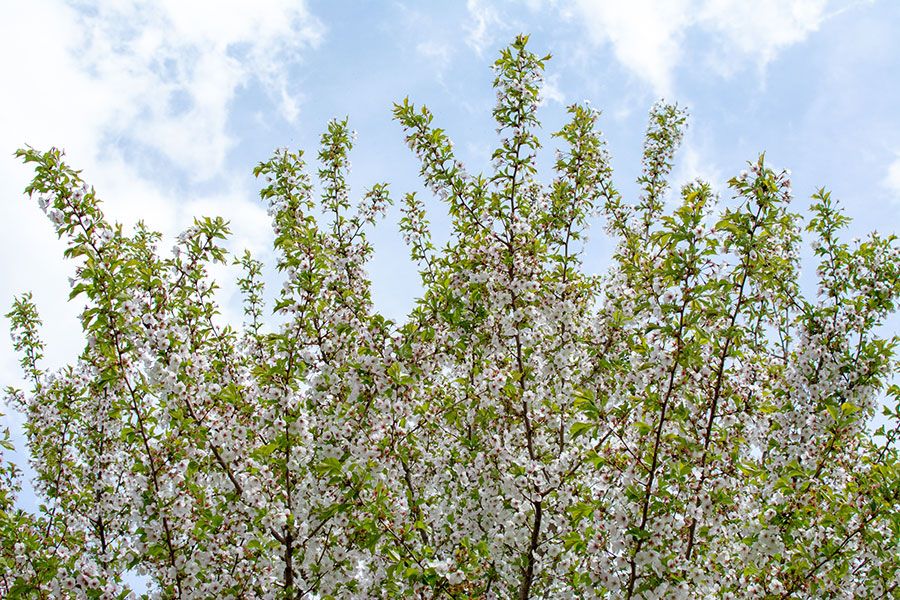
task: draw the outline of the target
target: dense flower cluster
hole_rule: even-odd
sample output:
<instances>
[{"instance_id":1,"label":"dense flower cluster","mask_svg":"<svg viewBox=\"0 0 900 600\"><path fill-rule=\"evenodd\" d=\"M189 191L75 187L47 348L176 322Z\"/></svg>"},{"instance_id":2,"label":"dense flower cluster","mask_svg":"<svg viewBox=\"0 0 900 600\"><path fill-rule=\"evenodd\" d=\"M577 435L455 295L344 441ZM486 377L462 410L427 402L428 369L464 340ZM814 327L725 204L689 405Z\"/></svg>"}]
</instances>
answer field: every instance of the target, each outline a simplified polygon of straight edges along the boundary
<instances>
[{"instance_id":1,"label":"dense flower cluster","mask_svg":"<svg viewBox=\"0 0 900 600\"><path fill-rule=\"evenodd\" d=\"M37 198L78 265L71 296L84 299L85 348L75 365L45 373L37 312L26 294L11 311L13 339L32 389L8 391L12 402L28 415L27 431L42 507L35 516L14 508L18 472L0 461L0 593L6 597L125 598L129 571L145 575L159 598L724 598L893 597L897 595L900 483L896 443L900 389L890 386L896 341L878 336L900 293L900 251L894 237L874 235L848 245L838 237L847 220L825 190L816 193L807 227L818 262L819 294L807 299L797 285L802 219L791 210L790 173L773 171L761 158L729 183L734 198L720 201L702 180L671 193L667 181L686 120L681 108L660 103L651 110L638 200L629 202L616 190L595 109L571 105L549 186L536 179L538 110L544 62L519 37L494 64L499 145L490 175L468 174L430 112L404 101L394 107L428 188L448 205L454 234L441 249L431 239L423 201L406 195L400 229L422 274L423 293L405 324L391 322L374 311L365 265L372 252L364 234L390 203L386 184L377 184L353 204L346 180L353 137L346 121L329 122L318 156L319 202L301 153L282 149L255 169L273 223L279 270L285 279L274 306L277 324L268 324L262 290L262 264L247 253L233 260L243 268L244 324L222 324L207 266L229 258L221 243L229 231L220 219L201 219L180 236L168 259L157 252L160 236L140 226L132 236L105 221L93 189L63 162L61 151L19 151L37 173L26 191ZM586 226L599 213L618 245L608 274L591 277L580 268ZM889 423L873 436L867 425L883 406Z\"/></svg>"}]
</instances>

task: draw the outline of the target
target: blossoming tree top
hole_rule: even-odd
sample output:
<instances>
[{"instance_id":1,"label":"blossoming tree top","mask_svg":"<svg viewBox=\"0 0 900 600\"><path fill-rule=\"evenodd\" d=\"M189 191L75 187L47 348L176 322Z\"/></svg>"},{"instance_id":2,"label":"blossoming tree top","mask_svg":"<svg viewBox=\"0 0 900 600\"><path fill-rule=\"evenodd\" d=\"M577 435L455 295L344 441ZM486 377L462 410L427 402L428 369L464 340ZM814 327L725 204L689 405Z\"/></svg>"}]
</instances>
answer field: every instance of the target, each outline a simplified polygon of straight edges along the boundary
<instances>
[{"instance_id":1,"label":"blossoming tree top","mask_svg":"<svg viewBox=\"0 0 900 600\"><path fill-rule=\"evenodd\" d=\"M405 323L392 323L374 310L365 265L373 250L364 236L390 203L387 184L375 184L355 203L345 182L353 136L346 121L329 122L318 156L319 199L301 152L281 150L255 169L271 216L283 285L274 306L278 324L270 325L262 298L262 265L251 256L229 257L221 244L229 230L221 219L198 219L167 256L157 252L158 234L139 226L132 236L105 219L95 193L55 150L18 152L36 171L27 193L37 197L78 268L71 295L81 301L86 347L74 365L45 372L36 309L28 294L17 299L9 316L30 389L8 393L27 418L28 444L43 505L34 516L15 508L16 468L0 462L0 593L8 597L125 598L134 572L146 576L151 598L726 598L897 597L900 528L897 435L896 339L878 330L900 295L900 251L893 236L874 235L851 245L839 239L847 220L825 190L815 193L806 226L817 259L818 293L807 297L797 285L803 219L792 210L789 172L772 170L761 157L728 183L732 198L719 199L702 180L669 192L667 182L686 119L683 109L661 103L651 109L637 199L617 193L595 109L571 105L549 185L536 176L539 95L544 62L521 36L495 62L497 103L493 113L501 139L489 174L468 174L430 112L405 100L393 107L428 187L449 209L454 234L442 248L431 240L424 202L414 194L404 196L401 231L421 272L422 294ZM244 324L221 322L206 266L231 259L243 266ZM617 244L611 268L601 278L585 274L580 265L586 226L596 212ZM889 423L873 436L868 425L882 407Z\"/></svg>"}]
</instances>

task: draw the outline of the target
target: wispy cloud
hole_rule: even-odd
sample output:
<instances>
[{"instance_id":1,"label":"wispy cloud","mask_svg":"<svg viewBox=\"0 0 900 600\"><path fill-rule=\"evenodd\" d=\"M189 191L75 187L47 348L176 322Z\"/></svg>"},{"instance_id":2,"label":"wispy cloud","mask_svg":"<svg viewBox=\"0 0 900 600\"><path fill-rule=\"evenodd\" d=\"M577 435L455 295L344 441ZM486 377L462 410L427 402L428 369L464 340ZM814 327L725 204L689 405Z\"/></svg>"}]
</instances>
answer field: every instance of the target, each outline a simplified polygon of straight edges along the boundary
<instances>
[{"instance_id":1,"label":"wispy cloud","mask_svg":"<svg viewBox=\"0 0 900 600\"><path fill-rule=\"evenodd\" d=\"M78 10L75 16L75 38L68 48L74 73L90 80L93 98L103 97L109 107L100 126L131 137L171 159L175 164L189 166L194 177L203 178L216 174L233 142L227 134L228 111L237 89L254 81L260 82L279 107L281 115L288 120L297 119L296 90L288 89L286 73L303 49L320 41L321 29L300 3L277 0L249 3L230 0L212 5L206 2L167 0L159 3L100 1L90 12Z\"/></svg>"},{"instance_id":2,"label":"wispy cloud","mask_svg":"<svg viewBox=\"0 0 900 600\"><path fill-rule=\"evenodd\" d=\"M439 71L446 69L452 59L453 51L451 45L435 40L431 39L420 42L416 45L416 53L423 59L431 64L434 70Z\"/></svg>"},{"instance_id":3,"label":"wispy cloud","mask_svg":"<svg viewBox=\"0 0 900 600\"><path fill-rule=\"evenodd\" d=\"M887 188L891 195L894 202L900 204L900 156L899 156L890 164L889 164L886 170L885 176L882 183Z\"/></svg>"},{"instance_id":4,"label":"wispy cloud","mask_svg":"<svg viewBox=\"0 0 900 600\"><path fill-rule=\"evenodd\" d=\"M488 47L494 42L497 31L504 23L497 9L488 2L481 0L467 0L466 5L469 17L469 21L466 27L467 32L466 43L482 57Z\"/></svg>"},{"instance_id":5,"label":"wispy cloud","mask_svg":"<svg viewBox=\"0 0 900 600\"><path fill-rule=\"evenodd\" d=\"M827 0L757 0L753 2L738 0L635 0L628 2L608 2L601 0L578 0L576 13L596 44L610 44L617 59L640 79L650 85L656 94L670 97L674 92L675 72L687 55L687 37L696 38L702 58L721 74L728 75L749 65L762 69L784 48L802 41L817 28L826 14Z\"/></svg>"},{"instance_id":6,"label":"wispy cloud","mask_svg":"<svg viewBox=\"0 0 900 600\"><path fill-rule=\"evenodd\" d=\"M726 177L715 160L714 154L706 140L702 139L693 128L688 128L684 142L678 153L674 170L672 174L670 194L667 200L675 206L681 203L680 191L684 185L699 180L709 184L714 194L720 193L724 186Z\"/></svg>"},{"instance_id":7,"label":"wispy cloud","mask_svg":"<svg viewBox=\"0 0 900 600\"><path fill-rule=\"evenodd\" d=\"M286 72L305 48L318 42L322 29L301 3L277 0L249 3L234 1L218 2L212 11L208 2L168 0L156 3L104 0L83 8L59 1L37 0L4 5L1 48L6 56L16 56L11 79L16 91L0 100L3 115L16 122L4 132L5 143L46 138L51 131L56 143L75 141L95 156L109 140L123 140L149 148L185 168L192 178L205 179L218 173L233 142L227 131L229 110L237 88L256 80L268 92L285 119L297 119L296 91L288 88ZM46 35L35 39L34 31L43 31Z\"/></svg>"},{"instance_id":8,"label":"wispy cloud","mask_svg":"<svg viewBox=\"0 0 900 600\"><path fill-rule=\"evenodd\" d=\"M756 0L752 2L742 2L738 0L707 0L699 7L696 26L711 33L715 41L707 51L708 56L726 75L748 64L762 68L775 59L783 49L803 41L817 29L826 16L827 0Z\"/></svg>"},{"instance_id":9,"label":"wispy cloud","mask_svg":"<svg viewBox=\"0 0 900 600\"><path fill-rule=\"evenodd\" d=\"M559 84L559 75L557 74L546 75L541 91L540 100L541 104L545 104L550 102L554 102L561 105L565 104L566 98Z\"/></svg>"},{"instance_id":10,"label":"wispy cloud","mask_svg":"<svg viewBox=\"0 0 900 600\"><path fill-rule=\"evenodd\" d=\"M669 96L672 91L672 74L681 57L684 32L691 20L689 0L668 0L661 2L650 0L635 0L631 2L606 2L594 0L578 0L577 5L578 13L592 41L598 44L609 42L618 61L642 79L651 84L658 95Z\"/></svg>"}]
</instances>

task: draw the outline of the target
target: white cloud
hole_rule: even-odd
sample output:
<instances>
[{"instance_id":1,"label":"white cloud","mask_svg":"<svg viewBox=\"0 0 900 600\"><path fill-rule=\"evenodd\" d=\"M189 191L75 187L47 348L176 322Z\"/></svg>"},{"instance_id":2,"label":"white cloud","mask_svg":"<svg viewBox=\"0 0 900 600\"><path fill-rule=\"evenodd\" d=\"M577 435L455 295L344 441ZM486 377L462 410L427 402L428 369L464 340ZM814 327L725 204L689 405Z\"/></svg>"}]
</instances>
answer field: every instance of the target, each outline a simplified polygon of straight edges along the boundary
<instances>
[{"instance_id":1,"label":"white cloud","mask_svg":"<svg viewBox=\"0 0 900 600\"><path fill-rule=\"evenodd\" d=\"M485 51L494 41L495 28L502 26L504 22L495 8L481 0L467 0L466 7L471 20L467 27L466 43L477 52L482 57Z\"/></svg>"},{"instance_id":2,"label":"white cloud","mask_svg":"<svg viewBox=\"0 0 900 600\"><path fill-rule=\"evenodd\" d=\"M452 49L449 45L432 39L418 43L416 46L416 51L420 57L431 64L434 70L439 71L446 69L450 62L453 54Z\"/></svg>"},{"instance_id":3,"label":"white cloud","mask_svg":"<svg viewBox=\"0 0 900 600\"><path fill-rule=\"evenodd\" d=\"M722 74L728 75L750 64L762 69L784 48L803 41L824 20L827 0L717 0L632 0L628 2L609 2L602 0L578 0L577 13L595 43L610 43L617 59L639 78L651 86L656 94L669 97L674 91L674 73L686 56L686 39L693 34L699 34L696 39L707 44L701 50L703 60L712 65Z\"/></svg>"},{"instance_id":4,"label":"white cloud","mask_svg":"<svg viewBox=\"0 0 900 600\"><path fill-rule=\"evenodd\" d=\"M7 58L5 65L6 92L0 100L0 152L7 154L26 142L41 148L56 145L66 147L75 164L92 169L102 177L107 171L133 178L141 166L138 160L112 165L120 142L165 157L190 180L205 180L221 174L225 159L234 142L227 131L232 100L239 88L258 81L287 121L298 118L297 91L288 86L288 69L297 62L302 50L319 42L322 29L301 3L283 0L209 2L186 0L145 3L132 0L103 0L82 11L60 0L36 0L25 3L4 3L0 10L0 49Z\"/></svg>"},{"instance_id":5,"label":"white cloud","mask_svg":"<svg viewBox=\"0 0 900 600\"><path fill-rule=\"evenodd\" d=\"M752 2L743 2L736 0L706 0L700 10L697 25L714 33L717 38L716 48L710 54L726 75L749 61L760 67L764 67L775 58L781 50L804 40L817 29L825 16L826 0L756 0Z\"/></svg>"},{"instance_id":6,"label":"white cloud","mask_svg":"<svg viewBox=\"0 0 900 600\"><path fill-rule=\"evenodd\" d=\"M670 98L675 92L675 76L678 68L689 60L701 67L727 77L749 66L762 70L786 48L803 41L826 19L845 10L847 5L828 14L826 10L835 0L579 0L569 4L548 0L529 0L517 3L492 2L488 0L467 0L466 43L481 56L501 35L507 34L520 11L548 14L583 25L593 45L610 45L615 58L639 79L650 86L656 95Z\"/></svg>"},{"instance_id":7,"label":"white cloud","mask_svg":"<svg viewBox=\"0 0 900 600\"><path fill-rule=\"evenodd\" d=\"M672 175L669 201L674 205L680 204L680 191L683 186L699 179L709 184L714 194L718 193L726 181L721 170L712 157L714 153L703 140L699 139L694 129L690 128L686 132L684 141L678 153L675 166Z\"/></svg>"},{"instance_id":8,"label":"white cloud","mask_svg":"<svg viewBox=\"0 0 900 600\"><path fill-rule=\"evenodd\" d=\"M888 167L884 178L882 182L884 186L890 193L895 202L900 203L900 156L898 156Z\"/></svg>"},{"instance_id":9,"label":"white cloud","mask_svg":"<svg viewBox=\"0 0 900 600\"><path fill-rule=\"evenodd\" d=\"M320 41L319 27L301 3L279 0L249 3L238 1L167 0L159 3L104 0L90 14L77 12L77 42L67 44L68 55L78 73L90 75L93 95L109 98L104 125L133 135L135 139L170 158L174 163L187 166L198 179L216 175L232 143L226 129L231 100L239 87L257 79L278 103L283 118L296 119L296 92L287 86L287 69L296 62L301 50Z\"/></svg>"},{"instance_id":10,"label":"white cloud","mask_svg":"<svg viewBox=\"0 0 900 600\"><path fill-rule=\"evenodd\" d=\"M559 85L559 76L556 74L546 76L541 89L540 100L541 105L550 102L554 102L561 105L565 105L566 99Z\"/></svg>"},{"instance_id":11,"label":"white cloud","mask_svg":"<svg viewBox=\"0 0 900 600\"><path fill-rule=\"evenodd\" d=\"M660 2L649 0L633 0L629 2L607 2L600 0L578 0L577 7L584 24L594 43L610 43L617 59L627 68L652 85L657 94L665 96L672 93L672 71L680 59L682 39L686 28L690 22L691 0L667 0Z\"/></svg>"}]
</instances>

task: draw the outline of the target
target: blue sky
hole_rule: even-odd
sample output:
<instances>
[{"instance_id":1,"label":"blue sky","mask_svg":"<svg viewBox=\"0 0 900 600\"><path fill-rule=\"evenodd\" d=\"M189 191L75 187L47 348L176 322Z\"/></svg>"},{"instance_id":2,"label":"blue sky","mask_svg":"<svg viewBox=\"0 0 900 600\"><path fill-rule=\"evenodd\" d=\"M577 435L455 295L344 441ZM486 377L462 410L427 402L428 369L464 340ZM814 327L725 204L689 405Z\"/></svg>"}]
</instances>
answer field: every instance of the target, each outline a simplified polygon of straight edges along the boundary
<instances>
[{"instance_id":1,"label":"blue sky","mask_svg":"<svg viewBox=\"0 0 900 600\"><path fill-rule=\"evenodd\" d=\"M487 167L495 137L490 112L494 100L489 65L518 32L530 32L533 51L552 52L542 113L547 160L553 155L549 134L563 123L565 104L587 100L604 112L601 122L613 158L618 188L633 192L647 111L660 96L687 106L692 118L675 172L676 184L701 175L726 195L724 182L764 150L773 165L792 169L798 209L820 185L832 189L854 219L850 237L876 229L896 233L900 219L900 4L891 0L730 0L432 1L164 0L143 3L132 0L0 2L0 51L4 93L0 99L0 214L6 230L0 241L0 303L8 307L14 294L31 289L44 318L48 365L59 366L76 355L81 344L77 307L66 303L71 266L62 262L62 249L36 205L21 196L31 173L11 156L22 145L65 147L70 161L98 188L108 215L128 225L141 218L171 238L199 215L222 215L232 221L234 251L246 247L269 260L270 228L250 170L279 146L301 147L312 161L328 118L348 116L358 135L351 180L358 192L378 181L389 181L396 201L407 191L421 190L416 163L391 115L391 104L406 96L430 107L472 172ZM417 276L397 231L397 209L370 235L377 253L371 266L376 303L389 316L401 320L416 296ZM5 386L21 380L10 343L0 344L0 378ZM610 248L597 226L587 260L589 269L602 269ZM226 316L240 317L229 270L221 269ZM432 217L440 231L442 207L432 202Z\"/></svg>"}]
</instances>

